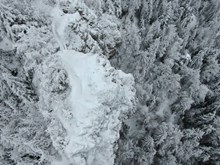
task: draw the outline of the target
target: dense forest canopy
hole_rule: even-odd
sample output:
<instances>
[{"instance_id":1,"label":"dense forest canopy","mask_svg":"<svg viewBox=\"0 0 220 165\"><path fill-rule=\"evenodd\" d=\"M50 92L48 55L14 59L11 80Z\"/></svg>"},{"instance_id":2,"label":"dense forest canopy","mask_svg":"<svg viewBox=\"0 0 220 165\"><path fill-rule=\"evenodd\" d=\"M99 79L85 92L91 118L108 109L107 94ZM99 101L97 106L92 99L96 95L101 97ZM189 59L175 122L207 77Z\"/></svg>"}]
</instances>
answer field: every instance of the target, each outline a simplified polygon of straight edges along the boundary
<instances>
[{"instance_id":1,"label":"dense forest canopy","mask_svg":"<svg viewBox=\"0 0 220 165\"><path fill-rule=\"evenodd\" d=\"M95 54L106 60L108 59L113 67L107 62L102 63L103 67L98 67L97 73L108 73L106 81L113 85L111 89L106 86L106 92L96 94L105 99L99 109L108 109L104 115L113 117L105 118L98 113L97 126L103 125L104 121L115 121L115 127L107 130L119 130L115 143L108 146L114 151L114 165L218 165L220 161L220 2L216 0L97 0L16 0L0 0L0 165L56 165L55 160L67 159L63 153L64 149L68 145L65 139L69 135L65 125L55 114L62 108L68 117L70 106L66 100L74 89L71 85L71 76L60 60L58 54L64 50L70 50L84 54ZM96 146L96 150L89 151L94 155L89 157L86 150L77 154L90 165L97 165L93 162L107 164L104 147ZM103 83L94 82L91 86L94 91ZM95 133L99 138L98 134L104 130L94 127L88 130L100 130ZM116 119L121 111L125 112L120 119ZM64 164L75 163L70 160L65 160ZM136 98L132 97L136 91ZM93 62L86 60L88 64ZM135 89L132 88L134 82ZM114 97L113 101L109 97Z\"/></svg>"}]
</instances>

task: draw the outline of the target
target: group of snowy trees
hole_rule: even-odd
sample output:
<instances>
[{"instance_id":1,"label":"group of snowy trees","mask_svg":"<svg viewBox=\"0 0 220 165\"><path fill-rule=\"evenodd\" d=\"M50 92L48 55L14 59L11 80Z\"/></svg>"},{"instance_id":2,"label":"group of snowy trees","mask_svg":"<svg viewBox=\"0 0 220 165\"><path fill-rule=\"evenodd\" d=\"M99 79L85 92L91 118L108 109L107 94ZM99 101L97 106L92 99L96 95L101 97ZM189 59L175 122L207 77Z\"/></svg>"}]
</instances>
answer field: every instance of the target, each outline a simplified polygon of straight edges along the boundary
<instances>
[{"instance_id":1,"label":"group of snowy trees","mask_svg":"<svg viewBox=\"0 0 220 165\"><path fill-rule=\"evenodd\" d=\"M61 1L60 5L63 13L73 13L77 11L81 17L79 23L68 26L66 30L66 39L65 43L68 48L85 53L91 52L105 55L110 57L111 64L127 73L132 73L135 79L138 102L137 111L123 123L116 153L115 164L120 165L156 165L161 164L174 165L178 164L209 165L220 164L220 17L220 2L216 0L106 0L87 0L79 1L82 7L71 8L70 1ZM60 123L53 122L50 118L46 118L42 114L50 114L53 110L55 100L63 100L69 92L67 72L61 66L54 54L60 49L52 33L51 16L49 12L57 3L52 0L21 0L17 1L9 0L0 0L0 164L6 165L11 164L50 164L52 160L60 158L59 152L54 148L51 137L48 132L48 125L58 127L61 132L54 132L54 136L65 136L65 131Z\"/></svg>"},{"instance_id":2,"label":"group of snowy trees","mask_svg":"<svg viewBox=\"0 0 220 165\"><path fill-rule=\"evenodd\" d=\"M39 105L40 97L37 89L40 84L34 83L39 77L43 78L42 68L45 68L44 60L51 57L52 52L55 52L57 48L51 43L56 41L49 35L52 33L48 26L49 22L45 17L49 14L42 11L46 11L43 5L37 6L34 1L25 1L27 0L18 1L2 0L0 3L0 32L1 36L0 45L0 165L18 164L22 165L27 164L49 164L53 160L59 158L60 155L54 147L50 136L47 131L50 121L44 117L40 111ZM56 80L57 85L60 82ZM53 86L56 85L54 82Z\"/></svg>"},{"instance_id":3,"label":"group of snowy trees","mask_svg":"<svg viewBox=\"0 0 220 165\"><path fill-rule=\"evenodd\" d=\"M116 164L131 164L135 165L158 164L220 164L220 105L219 85L220 77L220 47L219 43L220 31L220 3L216 0L207 1L203 0L196 1L188 0L184 1L178 0L142 0L136 1L122 0L122 43L116 55L111 61L116 67L133 74L136 82L137 96L139 100L139 105L136 112L129 120L125 122L121 132L121 139L118 141L119 147L116 160Z\"/></svg>"}]
</instances>

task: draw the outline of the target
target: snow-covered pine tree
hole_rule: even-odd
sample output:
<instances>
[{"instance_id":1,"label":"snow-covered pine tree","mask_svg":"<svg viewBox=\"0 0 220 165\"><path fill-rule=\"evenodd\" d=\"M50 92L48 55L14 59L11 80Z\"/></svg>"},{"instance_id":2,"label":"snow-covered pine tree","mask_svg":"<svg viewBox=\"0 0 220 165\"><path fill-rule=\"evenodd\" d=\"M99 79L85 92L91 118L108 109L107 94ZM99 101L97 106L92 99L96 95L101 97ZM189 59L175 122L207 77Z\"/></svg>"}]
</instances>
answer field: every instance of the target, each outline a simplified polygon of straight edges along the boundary
<instances>
[{"instance_id":1,"label":"snow-covered pine tree","mask_svg":"<svg viewBox=\"0 0 220 165\"><path fill-rule=\"evenodd\" d=\"M133 73L136 82L137 96L139 100L139 107L137 111L125 124L121 131L123 135L119 142L119 146L117 161L121 164L125 164L130 160L136 160L135 164L215 164L220 162L217 147L219 143L216 138L218 136L216 124L219 114L218 108L210 108L214 106L218 107L219 89L219 46L218 42L219 28L219 2L214 0L212 1L198 1L194 2L190 0L184 1L177 0L173 1L164 1L156 0L154 1L138 1L138 3L130 1L122 1L122 11L126 11L122 17L122 30L122 43L115 58L111 59L112 64L126 72ZM133 142L133 148L127 144L131 142L143 141L143 136L133 136L133 132L137 135L142 134L146 137L151 137L154 144L149 157L147 163L141 158L146 151L141 151L136 149L137 144ZM145 143L139 143L139 148L144 148ZM213 139L215 144L211 143L208 139ZM138 42L132 42L135 38ZM127 155L128 151L133 154Z\"/></svg>"}]
</instances>

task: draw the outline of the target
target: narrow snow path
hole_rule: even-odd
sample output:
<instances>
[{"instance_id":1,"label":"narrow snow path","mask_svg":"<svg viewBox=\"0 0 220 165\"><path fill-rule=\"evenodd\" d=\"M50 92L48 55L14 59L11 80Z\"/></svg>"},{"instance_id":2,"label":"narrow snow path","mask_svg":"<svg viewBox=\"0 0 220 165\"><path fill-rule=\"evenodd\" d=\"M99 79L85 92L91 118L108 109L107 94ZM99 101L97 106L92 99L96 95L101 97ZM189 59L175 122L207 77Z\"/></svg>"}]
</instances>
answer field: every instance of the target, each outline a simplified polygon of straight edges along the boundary
<instances>
[{"instance_id":1,"label":"narrow snow path","mask_svg":"<svg viewBox=\"0 0 220 165\"><path fill-rule=\"evenodd\" d=\"M75 158L80 153L87 153L100 143L99 141L105 141L109 143L113 143L117 139L118 133L113 133L103 137L99 134L99 138L93 138L92 136L95 132L99 133L101 132L107 131L108 124L108 120L106 120L106 108L102 104L108 99L113 99L116 95L114 91L117 91L118 85L112 82L110 78L106 78L107 74L107 70L103 67L102 63L106 60L94 54L85 54L70 50L64 50L59 52L64 67L67 71L70 82L71 88L71 93L68 99L71 106L70 114L73 114L72 118L66 118L59 113L57 115L62 123L67 132L67 138L68 143L65 147L64 152L67 157L73 162L77 164L83 164L87 163L81 158ZM113 126L119 124L117 117L118 117L117 112L115 122L116 123L109 123ZM113 165L113 159L109 160L109 165ZM109 91L113 91L112 96L109 96ZM104 126L106 126L106 130L102 130ZM106 125L101 123L106 122ZM94 154L91 155L94 157Z\"/></svg>"}]
</instances>

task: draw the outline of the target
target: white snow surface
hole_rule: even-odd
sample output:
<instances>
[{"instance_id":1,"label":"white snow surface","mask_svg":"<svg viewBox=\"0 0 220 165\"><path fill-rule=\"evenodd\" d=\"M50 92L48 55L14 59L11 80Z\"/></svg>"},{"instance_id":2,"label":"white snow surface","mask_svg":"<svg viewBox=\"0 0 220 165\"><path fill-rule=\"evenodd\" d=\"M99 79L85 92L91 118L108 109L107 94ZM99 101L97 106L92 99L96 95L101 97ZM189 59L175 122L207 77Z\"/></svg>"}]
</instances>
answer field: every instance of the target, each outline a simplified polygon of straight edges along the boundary
<instances>
[{"instance_id":1,"label":"white snow surface","mask_svg":"<svg viewBox=\"0 0 220 165\"><path fill-rule=\"evenodd\" d=\"M53 18L52 24L52 28L54 36L57 41L59 45L61 50L62 50L66 49L65 40L65 31L68 26L68 25L73 24L78 21L80 20L80 16L78 12L77 12L73 14L65 14L60 10L58 6L57 6L52 10L51 15Z\"/></svg>"},{"instance_id":2,"label":"white snow surface","mask_svg":"<svg viewBox=\"0 0 220 165\"><path fill-rule=\"evenodd\" d=\"M57 149L62 148L63 161L54 163L52 164L58 164L66 162L78 165L114 165L114 144L119 137L119 132L121 124L121 120L130 112L134 109L134 101L135 91L133 86L134 82L132 75L123 73L122 71L114 69L106 58L95 54L85 54L71 50L65 50L58 53L62 61L64 67L67 71L71 88L71 92L67 100L69 106L68 110L62 109L58 109L53 113L66 130L67 134L60 147L60 140L54 140L54 146L57 146ZM50 133L56 131L57 127L51 127Z\"/></svg>"}]
</instances>

